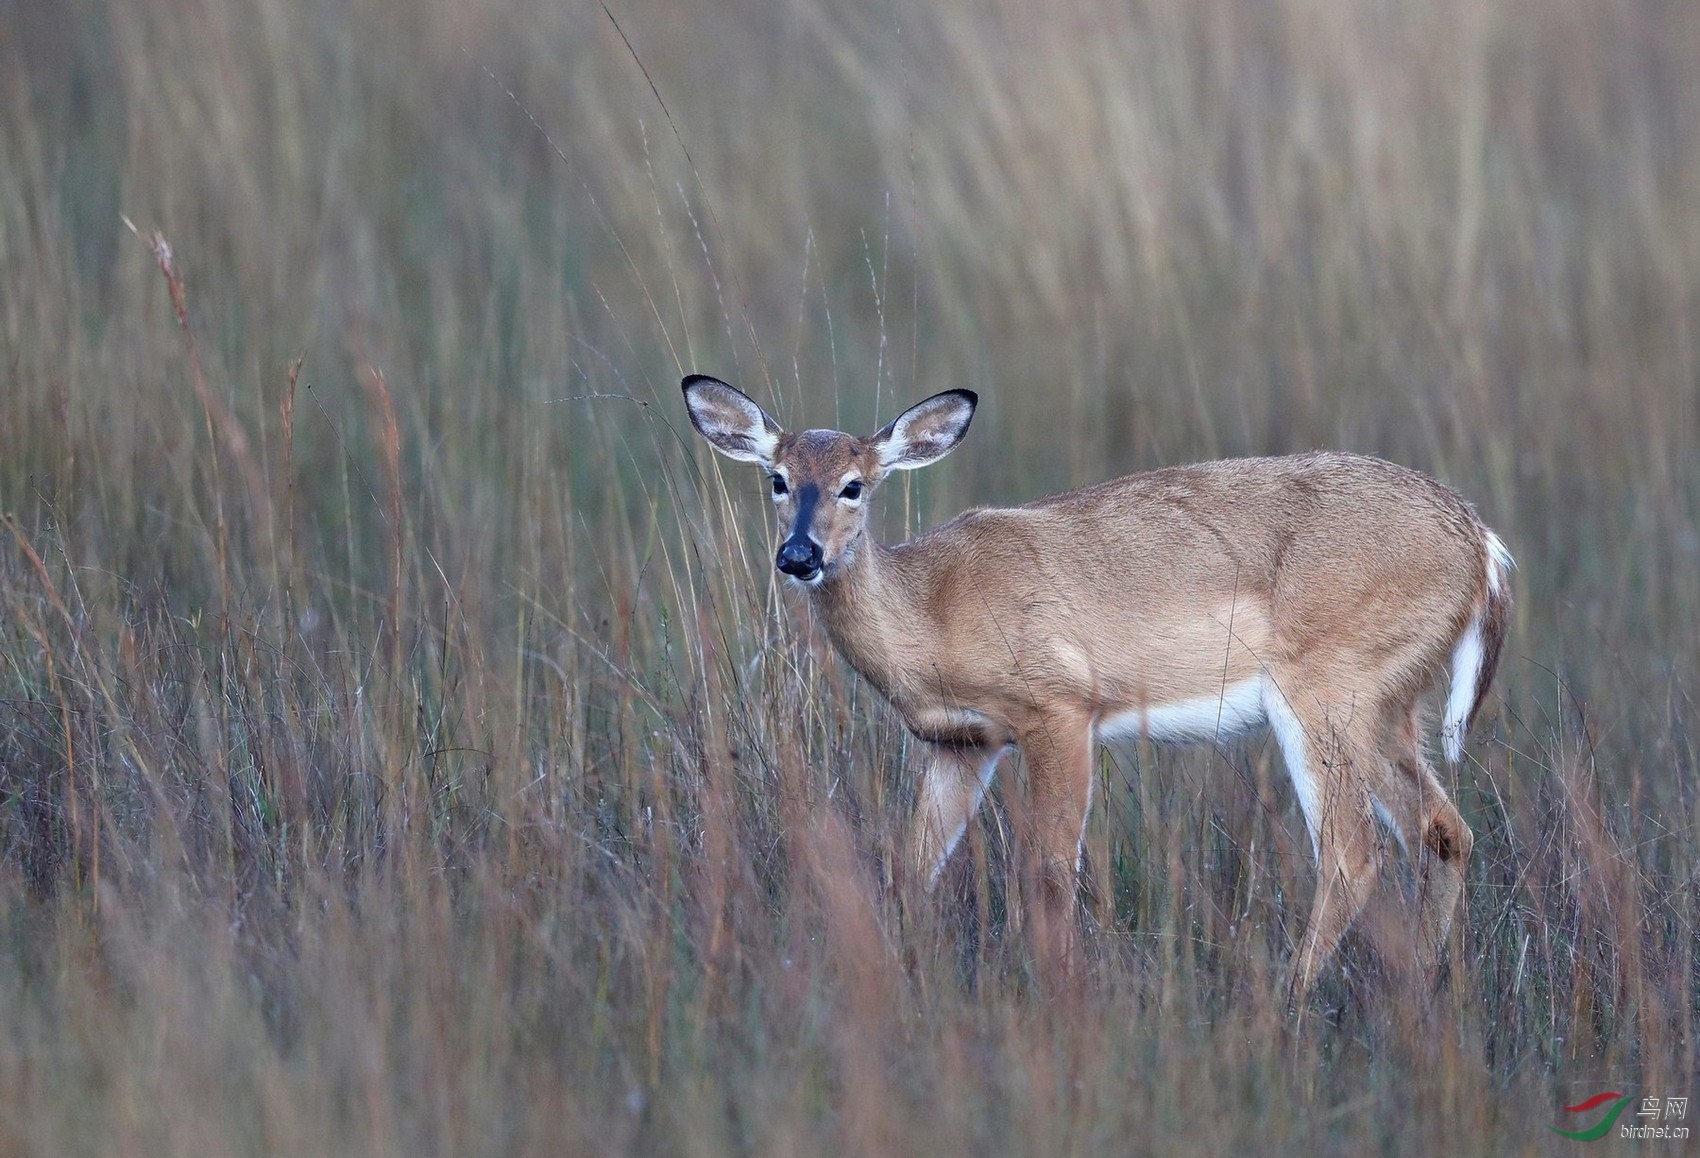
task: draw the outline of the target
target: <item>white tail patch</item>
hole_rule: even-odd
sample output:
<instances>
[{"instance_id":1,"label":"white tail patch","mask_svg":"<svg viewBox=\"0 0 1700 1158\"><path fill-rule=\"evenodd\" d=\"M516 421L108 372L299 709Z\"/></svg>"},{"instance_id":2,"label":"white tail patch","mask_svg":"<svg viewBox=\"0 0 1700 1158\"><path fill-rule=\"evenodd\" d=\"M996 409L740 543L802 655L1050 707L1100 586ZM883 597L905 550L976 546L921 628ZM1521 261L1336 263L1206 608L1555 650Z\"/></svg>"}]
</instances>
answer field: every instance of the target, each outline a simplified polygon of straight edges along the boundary
<instances>
[{"instance_id":1,"label":"white tail patch","mask_svg":"<svg viewBox=\"0 0 1700 1158\"><path fill-rule=\"evenodd\" d=\"M1498 535L1491 530L1486 532L1485 543L1487 554L1486 579L1489 592L1496 596L1504 591L1510 569L1515 569L1516 565L1514 558Z\"/></svg>"},{"instance_id":2,"label":"white tail patch","mask_svg":"<svg viewBox=\"0 0 1700 1158\"><path fill-rule=\"evenodd\" d=\"M1445 757L1449 763L1456 763L1461 759L1469 711L1473 705L1484 656L1481 615L1477 613L1455 646L1451 660L1451 682L1444 712L1442 735ZM1490 564L1490 576L1494 570Z\"/></svg>"},{"instance_id":3,"label":"white tail patch","mask_svg":"<svg viewBox=\"0 0 1700 1158\"><path fill-rule=\"evenodd\" d=\"M1483 640L1483 621L1485 607L1475 614L1454 648L1451 660L1451 681L1443 718L1442 737L1445 756L1450 764L1461 760L1470 711L1476 701L1485 655ZM1490 530L1485 532L1485 583L1490 600L1503 596L1508 585L1509 571L1516 566L1512 555L1497 534Z\"/></svg>"}]
</instances>

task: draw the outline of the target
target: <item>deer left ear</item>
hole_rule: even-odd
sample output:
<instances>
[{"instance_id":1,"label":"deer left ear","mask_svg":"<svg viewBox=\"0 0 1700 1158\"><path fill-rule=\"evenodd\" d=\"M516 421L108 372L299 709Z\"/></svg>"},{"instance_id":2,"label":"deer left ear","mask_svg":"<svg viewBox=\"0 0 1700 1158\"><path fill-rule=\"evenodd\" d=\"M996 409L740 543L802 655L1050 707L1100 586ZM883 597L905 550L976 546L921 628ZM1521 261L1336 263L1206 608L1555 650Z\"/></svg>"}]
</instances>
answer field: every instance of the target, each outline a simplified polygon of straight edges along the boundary
<instances>
[{"instance_id":1,"label":"deer left ear","mask_svg":"<svg viewBox=\"0 0 1700 1158\"><path fill-rule=\"evenodd\" d=\"M697 431L720 452L736 460L754 462L770 468L783 431L751 398L728 384L708 376L694 374L683 378L681 385L690 418Z\"/></svg>"},{"instance_id":2,"label":"deer left ear","mask_svg":"<svg viewBox=\"0 0 1700 1158\"><path fill-rule=\"evenodd\" d=\"M937 394L905 410L870 440L879 455L882 470L913 469L936 462L950 452L966 435L977 404L977 394L964 388Z\"/></svg>"}]
</instances>

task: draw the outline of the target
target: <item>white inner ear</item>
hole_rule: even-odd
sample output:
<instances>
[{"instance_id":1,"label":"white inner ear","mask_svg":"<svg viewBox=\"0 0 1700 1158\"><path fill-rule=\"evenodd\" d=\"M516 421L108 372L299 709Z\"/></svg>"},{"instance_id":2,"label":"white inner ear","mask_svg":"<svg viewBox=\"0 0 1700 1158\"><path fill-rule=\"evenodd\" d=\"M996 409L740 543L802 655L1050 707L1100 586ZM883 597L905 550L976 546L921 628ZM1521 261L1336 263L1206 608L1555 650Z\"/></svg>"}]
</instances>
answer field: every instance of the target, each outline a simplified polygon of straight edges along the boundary
<instances>
[{"instance_id":1,"label":"white inner ear","mask_svg":"<svg viewBox=\"0 0 1700 1158\"><path fill-rule=\"evenodd\" d=\"M912 448L906 437L904 424L898 424L894 429L891 437L885 440L880 446L880 462L882 469L888 470L901 467L902 461Z\"/></svg>"},{"instance_id":2,"label":"white inner ear","mask_svg":"<svg viewBox=\"0 0 1700 1158\"><path fill-rule=\"evenodd\" d=\"M691 398L688 403L700 431L716 449L736 460L767 464L777 450L778 438L759 406L742 394L728 388L705 392L703 399Z\"/></svg>"},{"instance_id":3,"label":"white inner ear","mask_svg":"<svg viewBox=\"0 0 1700 1158\"><path fill-rule=\"evenodd\" d=\"M882 469L913 469L931 464L946 455L960 441L960 429L956 438L940 437L928 437L920 441L913 440L910 434L910 425L919 417L933 418L938 412L938 407L928 407L922 404L899 416L893 423L890 436L883 441L879 449Z\"/></svg>"},{"instance_id":4,"label":"white inner ear","mask_svg":"<svg viewBox=\"0 0 1700 1158\"><path fill-rule=\"evenodd\" d=\"M759 412L753 424L728 426L717 423L707 424L713 444L731 457L743 461L769 463L777 449L778 439L761 423Z\"/></svg>"}]
</instances>

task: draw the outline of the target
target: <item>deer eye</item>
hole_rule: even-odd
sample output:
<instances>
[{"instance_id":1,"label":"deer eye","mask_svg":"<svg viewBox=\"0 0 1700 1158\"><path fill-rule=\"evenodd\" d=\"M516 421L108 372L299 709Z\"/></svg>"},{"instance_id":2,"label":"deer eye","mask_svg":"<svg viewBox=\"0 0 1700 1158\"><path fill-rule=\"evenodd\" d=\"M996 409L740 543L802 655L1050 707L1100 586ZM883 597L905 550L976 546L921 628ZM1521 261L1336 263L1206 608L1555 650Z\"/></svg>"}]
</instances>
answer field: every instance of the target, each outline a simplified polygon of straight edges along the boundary
<instances>
[{"instance_id":1,"label":"deer eye","mask_svg":"<svg viewBox=\"0 0 1700 1158\"><path fill-rule=\"evenodd\" d=\"M840 498L849 501L855 501L861 497L864 485L861 480L852 480L843 487L840 493Z\"/></svg>"},{"instance_id":2,"label":"deer eye","mask_svg":"<svg viewBox=\"0 0 1700 1158\"><path fill-rule=\"evenodd\" d=\"M782 496L788 493L788 487L784 478L780 475L776 473L771 476L772 492L774 496Z\"/></svg>"}]
</instances>

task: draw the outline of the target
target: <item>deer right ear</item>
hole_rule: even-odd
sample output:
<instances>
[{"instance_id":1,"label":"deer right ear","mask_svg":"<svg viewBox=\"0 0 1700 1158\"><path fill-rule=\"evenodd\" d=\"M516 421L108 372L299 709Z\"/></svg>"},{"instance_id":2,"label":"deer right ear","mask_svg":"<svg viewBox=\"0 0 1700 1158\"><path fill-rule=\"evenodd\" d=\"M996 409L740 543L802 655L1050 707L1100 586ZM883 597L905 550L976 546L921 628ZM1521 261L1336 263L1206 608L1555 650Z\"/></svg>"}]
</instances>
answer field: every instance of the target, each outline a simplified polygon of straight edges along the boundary
<instances>
[{"instance_id":1,"label":"deer right ear","mask_svg":"<svg viewBox=\"0 0 1700 1158\"><path fill-rule=\"evenodd\" d=\"M690 418L697 431L717 450L735 460L753 462L770 468L783 430L751 398L729 384L705 375L694 374L684 378L681 385Z\"/></svg>"},{"instance_id":2,"label":"deer right ear","mask_svg":"<svg viewBox=\"0 0 1700 1158\"><path fill-rule=\"evenodd\" d=\"M951 451L966 435L979 398L973 391L958 388L935 395L915 405L894 419L870 440L878 454L883 470L914 469L935 462Z\"/></svg>"}]
</instances>

